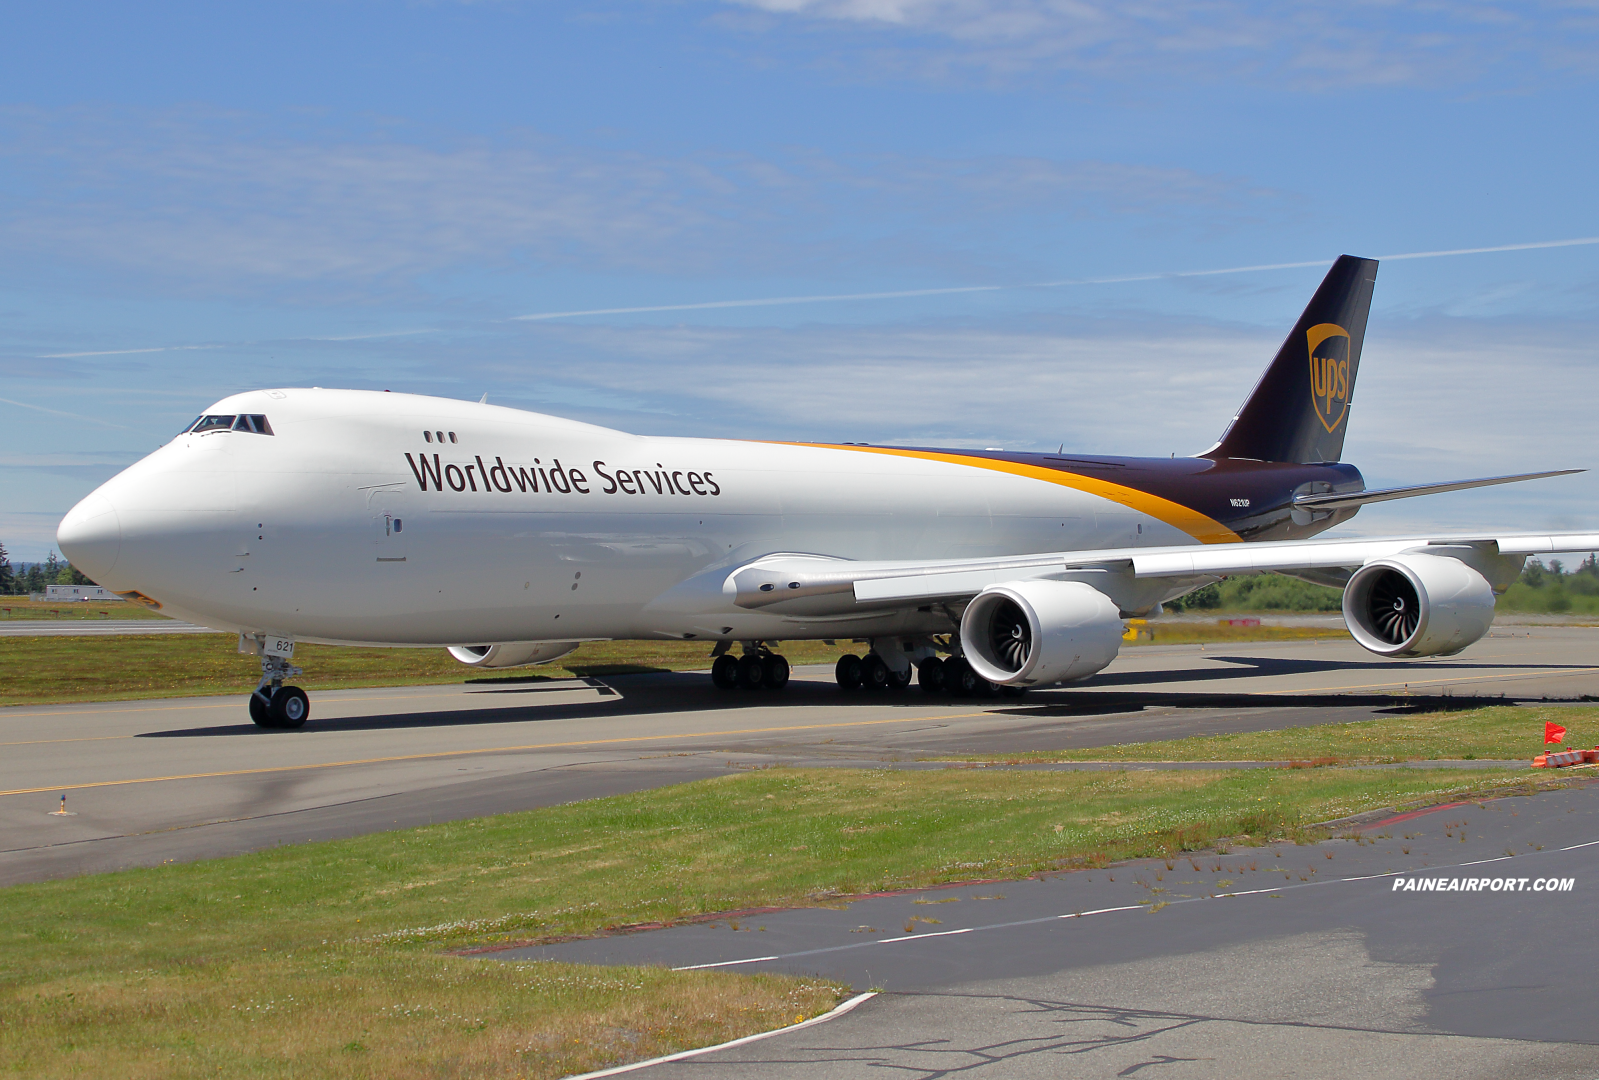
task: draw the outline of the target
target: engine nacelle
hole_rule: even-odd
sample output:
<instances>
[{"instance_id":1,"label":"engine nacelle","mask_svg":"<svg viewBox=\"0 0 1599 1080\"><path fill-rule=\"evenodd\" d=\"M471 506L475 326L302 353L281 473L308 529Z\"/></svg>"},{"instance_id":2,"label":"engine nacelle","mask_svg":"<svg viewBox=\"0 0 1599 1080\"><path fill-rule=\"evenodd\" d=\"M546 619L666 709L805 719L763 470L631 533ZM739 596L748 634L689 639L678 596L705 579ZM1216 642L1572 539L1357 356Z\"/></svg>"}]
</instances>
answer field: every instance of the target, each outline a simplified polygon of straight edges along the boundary
<instances>
[{"instance_id":1,"label":"engine nacelle","mask_svg":"<svg viewBox=\"0 0 1599 1080\"><path fill-rule=\"evenodd\" d=\"M1399 657L1451 655L1477 641L1486 633L1494 617L1494 593L1485 576L1456 558L1411 552L1372 561L1352 574L1343 594L1343 612L1349 629L1359 645L1379 655Z\"/></svg>"},{"instance_id":2,"label":"engine nacelle","mask_svg":"<svg viewBox=\"0 0 1599 1080\"><path fill-rule=\"evenodd\" d=\"M501 644L486 646L456 646L448 648L448 652L458 661L473 667L494 669L518 667L544 663L558 659L576 650L581 642L566 641Z\"/></svg>"},{"instance_id":3,"label":"engine nacelle","mask_svg":"<svg viewBox=\"0 0 1599 1080\"><path fill-rule=\"evenodd\" d=\"M1107 596L1085 583L1035 579L996 584L983 590L968 604L961 620L960 634L965 658L977 674L995 684L1024 686L1048 685L1087 677L1106 667L1118 654L1124 626L1117 606Z\"/></svg>"}]
</instances>

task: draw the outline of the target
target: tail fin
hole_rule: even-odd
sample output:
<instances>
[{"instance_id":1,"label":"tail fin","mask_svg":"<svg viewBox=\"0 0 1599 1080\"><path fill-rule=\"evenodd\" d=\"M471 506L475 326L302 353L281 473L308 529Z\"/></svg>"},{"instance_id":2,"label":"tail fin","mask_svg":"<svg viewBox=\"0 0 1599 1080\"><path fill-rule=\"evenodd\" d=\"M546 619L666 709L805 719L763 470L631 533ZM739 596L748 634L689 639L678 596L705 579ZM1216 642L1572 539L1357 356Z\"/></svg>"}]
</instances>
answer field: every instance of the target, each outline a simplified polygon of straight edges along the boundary
<instances>
[{"instance_id":1,"label":"tail fin","mask_svg":"<svg viewBox=\"0 0 1599 1080\"><path fill-rule=\"evenodd\" d=\"M1341 454L1378 265L1377 261L1344 255L1335 262L1288 337L1217 445L1201 456L1213 459L1239 458L1279 462L1336 462Z\"/></svg>"}]
</instances>

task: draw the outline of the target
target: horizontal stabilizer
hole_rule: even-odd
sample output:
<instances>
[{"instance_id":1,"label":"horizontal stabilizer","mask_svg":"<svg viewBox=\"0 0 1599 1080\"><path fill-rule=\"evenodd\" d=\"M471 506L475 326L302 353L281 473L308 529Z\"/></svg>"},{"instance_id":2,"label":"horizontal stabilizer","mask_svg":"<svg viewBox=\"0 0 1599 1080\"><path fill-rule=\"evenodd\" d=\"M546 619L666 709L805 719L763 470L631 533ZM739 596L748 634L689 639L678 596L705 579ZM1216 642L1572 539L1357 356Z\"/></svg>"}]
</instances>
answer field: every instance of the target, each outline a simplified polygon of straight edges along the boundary
<instances>
[{"instance_id":1,"label":"horizontal stabilizer","mask_svg":"<svg viewBox=\"0 0 1599 1080\"><path fill-rule=\"evenodd\" d=\"M1577 473L1587 471L1582 469L1569 469L1402 487L1344 493L1312 494L1302 495L1294 498L1294 506L1301 509L1332 510L1357 507L1370 503L1382 502L1438 493L1469 489Z\"/></svg>"}]
</instances>

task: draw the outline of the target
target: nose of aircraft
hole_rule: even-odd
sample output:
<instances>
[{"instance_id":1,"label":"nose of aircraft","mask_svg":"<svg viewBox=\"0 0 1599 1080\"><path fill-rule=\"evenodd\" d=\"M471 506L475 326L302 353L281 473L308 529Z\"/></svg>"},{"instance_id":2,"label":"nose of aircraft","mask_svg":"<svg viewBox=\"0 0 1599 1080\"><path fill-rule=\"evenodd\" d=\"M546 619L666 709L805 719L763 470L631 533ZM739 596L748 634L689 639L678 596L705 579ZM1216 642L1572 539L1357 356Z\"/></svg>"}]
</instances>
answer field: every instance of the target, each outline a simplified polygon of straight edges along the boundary
<instances>
[{"instance_id":1,"label":"nose of aircraft","mask_svg":"<svg viewBox=\"0 0 1599 1080\"><path fill-rule=\"evenodd\" d=\"M115 508L105 496L97 491L79 502L66 516L58 527L57 543L62 553L73 566L94 580L104 582L115 566L121 548L122 536L121 524Z\"/></svg>"}]
</instances>

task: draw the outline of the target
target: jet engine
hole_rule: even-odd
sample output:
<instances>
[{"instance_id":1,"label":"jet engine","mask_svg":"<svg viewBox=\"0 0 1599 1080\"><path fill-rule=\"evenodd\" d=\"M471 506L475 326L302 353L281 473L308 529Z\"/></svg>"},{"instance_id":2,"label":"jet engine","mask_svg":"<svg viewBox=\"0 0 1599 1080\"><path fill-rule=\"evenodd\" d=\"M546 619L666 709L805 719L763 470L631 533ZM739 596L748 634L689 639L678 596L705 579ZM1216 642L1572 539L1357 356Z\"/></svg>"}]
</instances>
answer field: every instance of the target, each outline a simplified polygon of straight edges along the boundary
<instances>
[{"instance_id":1,"label":"jet engine","mask_svg":"<svg viewBox=\"0 0 1599 1080\"><path fill-rule=\"evenodd\" d=\"M475 667L493 669L525 666L550 662L566 655L578 648L580 642L567 641L502 644L487 646L456 646L448 648L448 652L459 662Z\"/></svg>"},{"instance_id":2,"label":"jet engine","mask_svg":"<svg viewBox=\"0 0 1599 1080\"><path fill-rule=\"evenodd\" d=\"M1118 655L1123 626L1117 606L1102 593L1085 583L1037 579L996 584L983 590L967 606L961 620L960 635L965 659L980 677L1001 685L1038 686L1082 679L1103 669Z\"/></svg>"},{"instance_id":3,"label":"jet engine","mask_svg":"<svg viewBox=\"0 0 1599 1080\"><path fill-rule=\"evenodd\" d=\"M1379 655L1398 657L1452 655L1483 637L1494 618L1494 593L1485 576L1458 559L1411 552L1369 562L1353 574L1343 592L1343 610L1348 627L1359 645Z\"/></svg>"}]
</instances>

